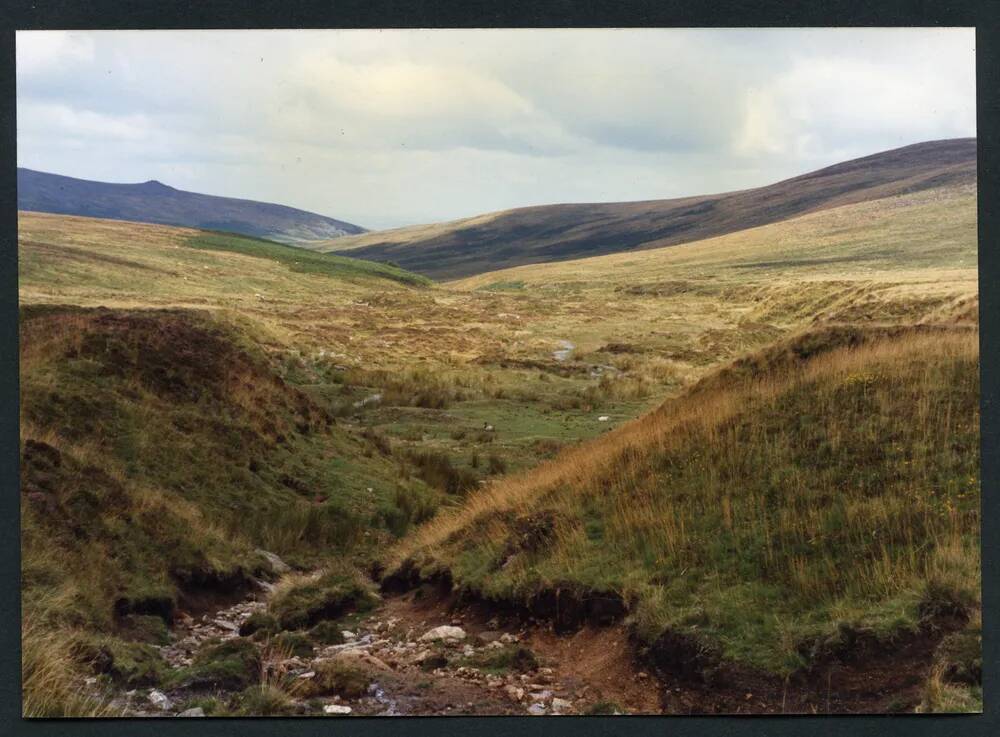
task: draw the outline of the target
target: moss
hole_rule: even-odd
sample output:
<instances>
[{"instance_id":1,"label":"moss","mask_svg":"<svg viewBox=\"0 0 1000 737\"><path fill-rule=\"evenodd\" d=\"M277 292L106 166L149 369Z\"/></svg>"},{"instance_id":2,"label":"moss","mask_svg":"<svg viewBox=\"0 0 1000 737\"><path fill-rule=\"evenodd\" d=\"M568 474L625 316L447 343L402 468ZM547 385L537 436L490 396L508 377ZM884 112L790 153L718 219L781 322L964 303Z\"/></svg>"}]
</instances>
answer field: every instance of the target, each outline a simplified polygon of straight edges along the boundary
<instances>
[{"instance_id":1,"label":"moss","mask_svg":"<svg viewBox=\"0 0 1000 737\"><path fill-rule=\"evenodd\" d=\"M309 631L309 637L315 642L320 645L335 645L344 643L343 629L338 622L330 621L323 621L318 624Z\"/></svg>"},{"instance_id":2,"label":"moss","mask_svg":"<svg viewBox=\"0 0 1000 737\"><path fill-rule=\"evenodd\" d=\"M348 663L336 659L316 662L312 665L316 675L307 681L304 687L306 697L335 694L347 699L354 699L365 695L371 682L371 678L362 670Z\"/></svg>"},{"instance_id":3,"label":"moss","mask_svg":"<svg viewBox=\"0 0 1000 737\"><path fill-rule=\"evenodd\" d=\"M624 713L624 711L617 703L610 701L602 701L591 705L584 711L584 715L611 715Z\"/></svg>"},{"instance_id":4,"label":"moss","mask_svg":"<svg viewBox=\"0 0 1000 737\"><path fill-rule=\"evenodd\" d=\"M466 664L471 665L485 671L495 673L501 673L509 671L515 671L524 673L536 670L539 666L539 662L536 656L529 648L518 645L509 645L502 648L482 651L471 657L466 659Z\"/></svg>"},{"instance_id":5,"label":"moss","mask_svg":"<svg viewBox=\"0 0 1000 737\"><path fill-rule=\"evenodd\" d=\"M345 567L335 567L316 579L295 585L277 594L271 602L270 610L283 630L305 629L325 620L335 619L347 613L364 609L372 605L371 593L359 582L355 572Z\"/></svg>"},{"instance_id":6,"label":"moss","mask_svg":"<svg viewBox=\"0 0 1000 737\"><path fill-rule=\"evenodd\" d=\"M299 632L282 632L271 640L272 644L282 652L287 652L290 656L307 657L311 657L314 652L313 644L308 636Z\"/></svg>"},{"instance_id":7,"label":"moss","mask_svg":"<svg viewBox=\"0 0 1000 737\"><path fill-rule=\"evenodd\" d=\"M169 630L161 617L149 615L128 615L119 621L119 634L122 638L157 645L167 645L170 639Z\"/></svg>"},{"instance_id":8,"label":"moss","mask_svg":"<svg viewBox=\"0 0 1000 737\"><path fill-rule=\"evenodd\" d=\"M240 625L239 634L244 637L250 636L259 633L263 635L268 635L276 633L279 628L277 619L271 615L264 612L254 612Z\"/></svg>"},{"instance_id":9,"label":"moss","mask_svg":"<svg viewBox=\"0 0 1000 737\"><path fill-rule=\"evenodd\" d=\"M220 688L229 690L242 689L258 681L260 677L261 663L259 651L251 641L243 638L235 638L216 645L205 648L198 652L191 666L179 670L171 674L170 685L174 687L199 688Z\"/></svg>"},{"instance_id":10,"label":"moss","mask_svg":"<svg viewBox=\"0 0 1000 737\"><path fill-rule=\"evenodd\" d=\"M100 668L116 682L130 688L152 686L162 683L167 673L167 665L158 651L153 647L144 643L128 642L113 638L106 638L99 645L100 653L110 655L110 662L104 661Z\"/></svg>"},{"instance_id":11,"label":"moss","mask_svg":"<svg viewBox=\"0 0 1000 737\"><path fill-rule=\"evenodd\" d=\"M981 629L977 627L970 627L948 634L943 638L936 651L935 660L942 673L943 679L948 682L979 686L982 682L982 642Z\"/></svg>"}]
</instances>

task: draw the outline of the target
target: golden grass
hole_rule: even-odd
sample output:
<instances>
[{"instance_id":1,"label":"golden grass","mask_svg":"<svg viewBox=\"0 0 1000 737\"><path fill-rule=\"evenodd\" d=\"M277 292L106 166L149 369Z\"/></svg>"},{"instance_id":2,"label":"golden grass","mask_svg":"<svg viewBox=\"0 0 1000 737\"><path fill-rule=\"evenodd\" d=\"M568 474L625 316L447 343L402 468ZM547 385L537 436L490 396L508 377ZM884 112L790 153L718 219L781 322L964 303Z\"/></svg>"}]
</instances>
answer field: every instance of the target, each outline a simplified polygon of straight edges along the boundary
<instances>
[{"instance_id":1,"label":"golden grass","mask_svg":"<svg viewBox=\"0 0 1000 737\"><path fill-rule=\"evenodd\" d=\"M762 651L749 655L775 668L776 656L764 654L760 635L736 638L734 597L745 596L785 617L825 621L819 610L850 612L849 619L867 619L895 597L919 597L921 591L941 589L978 600L978 468L972 438L978 438L978 335L972 330L933 336L914 334L831 351L803 364L684 396L593 441L572 448L534 470L499 480L473 495L460 508L441 513L394 548L388 556L390 571L411 559L427 570L450 568L457 584L493 596L526 597L539 587L564 582L586 588L610 587L633 599L641 631L652 637L687 617L651 580L660 574L700 594L670 594L678 600L713 611L709 624L738 656L752 643ZM490 561L518 537L518 520L546 514L556 529L544 552L494 570ZM598 543L590 539L586 520L595 514L603 530ZM744 594L724 594L725 586L750 587ZM807 451L801 444L804 436L819 445ZM762 603L780 589L781 603ZM790 427L800 416L807 426Z\"/></svg>"}]
</instances>

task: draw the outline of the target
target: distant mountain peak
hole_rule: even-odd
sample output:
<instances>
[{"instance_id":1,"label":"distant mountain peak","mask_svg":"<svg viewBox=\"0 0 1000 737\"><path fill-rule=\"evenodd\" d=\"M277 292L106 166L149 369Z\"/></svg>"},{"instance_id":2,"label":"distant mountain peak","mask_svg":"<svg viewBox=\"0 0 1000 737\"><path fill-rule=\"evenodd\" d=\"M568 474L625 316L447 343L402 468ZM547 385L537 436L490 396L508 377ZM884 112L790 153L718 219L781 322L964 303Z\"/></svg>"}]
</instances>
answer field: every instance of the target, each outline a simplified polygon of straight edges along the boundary
<instances>
[{"instance_id":1,"label":"distant mountain peak","mask_svg":"<svg viewBox=\"0 0 1000 737\"><path fill-rule=\"evenodd\" d=\"M140 186L152 191L158 190L165 191L179 191L163 183L158 180L152 179L141 184Z\"/></svg>"},{"instance_id":2,"label":"distant mountain peak","mask_svg":"<svg viewBox=\"0 0 1000 737\"><path fill-rule=\"evenodd\" d=\"M314 213L278 204L209 195L180 190L155 179L133 184L107 183L18 168L18 209L25 210L217 230L264 238L292 245L303 245L366 232L363 227Z\"/></svg>"}]
</instances>

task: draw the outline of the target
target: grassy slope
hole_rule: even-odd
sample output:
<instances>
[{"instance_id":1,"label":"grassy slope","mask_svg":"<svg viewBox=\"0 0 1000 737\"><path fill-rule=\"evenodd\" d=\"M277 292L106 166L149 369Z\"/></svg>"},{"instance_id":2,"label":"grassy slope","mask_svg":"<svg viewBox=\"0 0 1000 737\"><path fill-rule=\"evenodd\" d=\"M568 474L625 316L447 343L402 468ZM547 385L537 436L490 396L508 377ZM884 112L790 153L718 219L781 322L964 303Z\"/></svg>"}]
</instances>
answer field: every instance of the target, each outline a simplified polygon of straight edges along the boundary
<instances>
[{"instance_id":1,"label":"grassy slope","mask_svg":"<svg viewBox=\"0 0 1000 737\"><path fill-rule=\"evenodd\" d=\"M205 596L235 594L250 585L249 575L267 575L268 565L253 552L259 545L305 565L343 554L365 562L373 549L405 530L413 514L426 514L443 496L415 478L401 479L393 461L382 456L369 443L337 427L329 405L286 383L281 358L264 352L239 322L223 312L187 309L95 308L23 304L21 322L23 601L25 621L26 710L34 714L99 713L102 707L73 696L76 653L89 638L102 637L122 656L131 658L130 629L134 616L153 615L169 619L173 609L199 606ZM142 242L162 262L167 248L237 252L250 263L301 274L344 289L425 283L394 270L349 259L314 258L292 262L297 250L248 239L138 226L153 238ZM153 264L37 241L21 265L21 280L45 279L55 295L61 280L78 288L121 280L135 291L162 285L163 272Z\"/></svg>"},{"instance_id":2,"label":"grassy slope","mask_svg":"<svg viewBox=\"0 0 1000 737\"><path fill-rule=\"evenodd\" d=\"M804 665L805 643L833 634L840 622L871 627L882 637L915 626L927 607L943 599L973 608L978 600L978 334L961 330L868 339L859 347L824 350L844 341L830 333L812 337L812 358L776 360L801 355L801 340L753 369L729 374L606 436L572 450L532 472L506 479L473 496L461 510L432 520L395 550L394 566L410 559L427 574L447 568L458 586L491 598L523 600L552 587L585 591L618 591L629 601L641 636L650 643L668 630L693 635L729 659L772 671L784 672Z\"/></svg>"},{"instance_id":3,"label":"grassy slope","mask_svg":"<svg viewBox=\"0 0 1000 737\"><path fill-rule=\"evenodd\" d=\"M292 436L292 447L267 462L324 489L328 483L368 510L397 508L407 517L422 519L442 498L439 493L394 495L396 484L418 491L420 475L439 485L466 473L474 480L493 477L491 454L511 471L530 468L568 444L599 435L657 405L721 364L813 322L904 323L976 317L974 189L947 188L825 212L688 247L537 267L537 271L483 276L484 281L425 288L377 277L316 274L282 258L249 253L255 242L239 239L241 253L197 230L23 213L19 222L20 297L22 305L74 305L111 307L118 319L131 319L151 309L177 311L183 324L208 324L254 356L263 373L304 394L312 405L340 417L330 435ZM23 378L26 390L40 392L23 409L46 408L48 389L64 383L69 402L51 416L68 418L77 399L94 394L111 402L132 401L134 386L97 383L75 361L41 360ZM124 482L128 495L134 486L118 456L25 423L29 433L74 458ZM205 514L201 499L163 494L151 465L137 508L168 500L173 513L185 520ZM206 556L221 567L241 563L244 551L227 533L223 546L212 549L209 534L200 532ZM136 417L154 417L153 427L176 439L165 404L142 394ZM573 341L578 348L565 363L551 357L561 338ZM444 455L453 466L411 461L410 453ZM124 437L117 429L99 425L94 438ZM351 405L378 391L384 402L357 408ZM266 496L293 492L269 478ZM203 420L204 406L188 406L187 420ZM232 427L244 426L247 418L233 406ZM197 432L208 448L214 447L205 425ZM202 453L198 465L212 465L216 455ZM497 426L495 434L480 433L484 421ZM325 452L335 457L328 465L313 460ZM863 258L865 250L877 245L877 259ZM44 587L68 578L39 578ZM66 670L49 660L47 674ZM155 458L146 439L142 459ZM30 644L46 640L28 629ZM785 264L772 264L779 245ZM366 501L370 485L378 499Z\"/></svg>"},{"instance_id":4,"label":"grassy slope","mask_svg":"<svg viewBox=\"0 0 1000 737\"><path fill-rule=\"evenodd\" d=\"M745 191L672 200L620 203L574 204L531 207L483 215L459 221L351 236L331 241L320 250L353 251L354 255L380 261L390 260L412 270L440 279L457 278L525 264L557 261L692 242L833 207L946 186L975 183L975 139L958 139L918 144L851 161L765 187Z\"/></svg>"}]
</instances>

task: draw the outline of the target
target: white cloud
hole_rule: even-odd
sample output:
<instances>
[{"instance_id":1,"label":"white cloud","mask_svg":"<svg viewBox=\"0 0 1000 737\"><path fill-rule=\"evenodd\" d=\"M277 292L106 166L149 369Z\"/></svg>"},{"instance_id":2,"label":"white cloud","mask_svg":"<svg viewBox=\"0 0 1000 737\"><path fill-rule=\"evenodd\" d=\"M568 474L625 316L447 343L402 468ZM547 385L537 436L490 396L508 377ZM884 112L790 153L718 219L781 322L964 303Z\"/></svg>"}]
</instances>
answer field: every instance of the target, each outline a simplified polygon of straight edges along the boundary
<instances>
[{"instance_id":1,"label":"white cloud","mask_svg":"<svg viewBox=\"0 0 1000 737\"><path fill-rule=\"evenodd\" d=\"M493 209L548 202L641 199L721 191L762 184L855 156L915 141L975 134L974 35L969 29L641 30L40 32L18 33L18 158L21 165L85 177L134 182L157 178L187 189L282 202L375 227L459 217Z\"/></svg>"},{"instance_id":2,"label":"white cloud","mask_svg":"<svg viewBox=\"0 0 1000 737\"><path fill-rule=\"evenodd\" d=\"M16 62L18 74L31 74L60 67L74 63L91 61L94 57L94 46L93 39L84 33L60 31L30 31L16 33Z\"/></svg>"}]
</instances>

